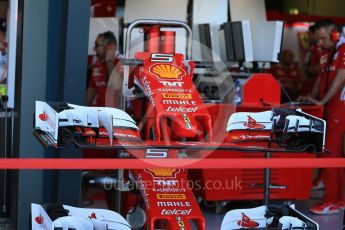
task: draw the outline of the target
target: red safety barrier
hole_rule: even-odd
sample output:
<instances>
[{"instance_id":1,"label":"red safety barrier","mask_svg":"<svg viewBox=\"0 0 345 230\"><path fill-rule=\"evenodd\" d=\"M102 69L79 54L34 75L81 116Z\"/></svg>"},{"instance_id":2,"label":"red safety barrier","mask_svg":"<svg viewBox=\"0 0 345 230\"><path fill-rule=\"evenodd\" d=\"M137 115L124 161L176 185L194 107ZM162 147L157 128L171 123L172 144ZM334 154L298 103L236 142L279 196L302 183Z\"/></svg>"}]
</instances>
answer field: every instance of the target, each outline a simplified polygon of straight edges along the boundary
<instances>
[{"instance_id":1,"label":"red safety barrier","mask_svg":"<svg viewBox=\"0 0 345 230\"><path fill-rule=\"evenodd\" d=\"M209 169L227 169L262 168L345 168L345 158L295 158L284 158L274 159L276 158L264 159L253 158L249 159L244 158L210 159L70 159L52 158L48 159L38 158L19 158L15 159L0 159L0 169L134 169L157 168L170 168Z\"/></svg>"}]
</instances>

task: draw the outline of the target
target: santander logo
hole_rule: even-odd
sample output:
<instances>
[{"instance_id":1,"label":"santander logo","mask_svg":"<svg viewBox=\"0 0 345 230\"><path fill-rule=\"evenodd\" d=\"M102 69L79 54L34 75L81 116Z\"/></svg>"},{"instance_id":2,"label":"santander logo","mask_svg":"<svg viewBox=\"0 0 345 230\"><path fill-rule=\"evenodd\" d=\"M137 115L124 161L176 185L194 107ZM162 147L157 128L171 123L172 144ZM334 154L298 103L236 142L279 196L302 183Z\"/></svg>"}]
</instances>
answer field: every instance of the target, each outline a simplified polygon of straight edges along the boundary
<instances>
[{"instance_id":1,"label":"santander logo","mask_svg":"<svg viewBox=\"0 0 345 230\"><path fill-rule=\"evenodd\" d=\"M261 129L265 128L265 126L261 124L257 124L256 120L250 116L249 115L247 116L248 118L247 122L244 123L244 126L252 129Z\"/></svg>"},{"instance_id":2,"label":"santander logo","mask_svg":"<svg viewBox=\"0 0 345 230\"><path fill-rule=\"evenodd\" d=\"M252 220L246 215L243 213L241 213L242 217L241 220L238 220L237 223L240 227L250 228L254 228L259 226L259 223L256 222Z\"/></svg>"},{"instance_id":3,"label":"santander logo","mask_svg":"<svg viewBox=\"0 0 345 230\"><path fill-rule=\"evenodd\" d=\"M45 121L47 121L49 117L47 113L44 111L42 112L44 113L39 114L39 116L40 120Z\"/></svg>"},{"instance_id":4,"label":"santander logo","mask_svg":"<svg viewBox=\"0 0 345 230\"><path fill-rule=\"evenodd\" d=\"M43 216L41 215L36 217L35 216L35 221L39 224L41 225L43 222Z\"/></svg>"}]
</instances>

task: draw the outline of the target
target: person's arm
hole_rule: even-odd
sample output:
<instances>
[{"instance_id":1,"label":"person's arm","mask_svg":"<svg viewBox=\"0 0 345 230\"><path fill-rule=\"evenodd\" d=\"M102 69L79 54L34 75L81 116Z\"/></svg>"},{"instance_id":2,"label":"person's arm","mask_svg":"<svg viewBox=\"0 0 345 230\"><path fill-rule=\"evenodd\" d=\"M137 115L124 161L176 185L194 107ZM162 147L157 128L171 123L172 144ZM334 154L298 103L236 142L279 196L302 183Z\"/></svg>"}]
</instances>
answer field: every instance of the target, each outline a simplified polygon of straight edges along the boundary
<instances>
[{"instance_id":1,"label":"person's arm","mask_svg":"<svg viewBox=\"0 0 345 230\"><path fill-rule=\"evenodd\" d=\"M311 53L311 59L310 61L305 68L305 72L309 77L312 76L319 75L321 73L320 60L320 51L314 50L312 50Z\"/></svg>"},{"instance_id":2,"label":"person's arm","mask_svg":"<svg viewBox=\"0 0 345 230\"><path fill-rule=\"evenodd\" d=\"M318 101L313 98L308 98L318 105L323 105L325 104L332 99L341 88L342 87L344 86L345 82L345 69L338 69L336 76L331 85L325 96L321 99L323 100Z\"/></svg>"},{"instance_id":3,"label":"person's arm","mask_svg":"<svg viewBox=\"0 0 345 230\"><path fill-rule=\"evenodd\" d=\"M110 45L107 45L106 50L106 54L105 58L106 62L108 76L110 76L115 66L114 62L115 58L115 55L116 49L115 45L111 44L108 44Z\"/></svg>"},{"instance_id":4,"label":"person's arm","mask_svg":"<svg viewBox=\"0 0 345 230\"><path fill-rule=\"evenodd\" d=\"M308 95L311 96L313 98L317 98L319 94L320 90L320 87L321 75L318 75L318 76L315 81L313 88L310 94Z\"/></svg>"},{"instance_id":5,"label":"person's arm","mask_svg":"<svg viewBox=\"0 0 345 230\"><path fill-rule=\"evenodd\" d=\"M298 67L300 66L296 64L294 64L296 69L297 75L297 80L296 84L295 89L298 93L299 96L303 87L304 78L302 69Z\"/></svg>"},{"instance_id":6,"label":"person's arm","mask_svg":"<svg viewBox=\"0 0 345 230\"><path fill-rule=\"evenodd\" d=\"M319 75L316 80L315 82L312 90L311 93L306 96L300 96L295 100L300 101L310 101L314 102L316 99L319 93L320 87L321 76ZM312 98L313 100L310 99Z\"/></svg>"},{"instance_id":7,"label":"person's arm","mask_svg":"<svg viewBox=\"0 0 345 230\"><path fill-rule=\"evenodd\" d=\"M123 77L116 68L114 68L109 78L107 86L106 95L105 94L106 100L106 106L108 107L121 108L122 88L123 81Z\"/></svg>"},{"instance_id":8,"label":"person's arm","mask_svg":"<svg viewBox=\"0 0 345 230\"><path fill-rule=\"evenodd\" d=\"M108 59L110 60L107 60L106 64L107 66L107 70L108 76L110 76L115 66L114 63L114 59L112 60Z\"/></svg>"},{"instance_id":9,"label":"person's arm","mask_svg":"<svg viewBox=\"0 0 345 230\"><path fill-rule=\"evenodd\" d=\"M0 83L4 81L5 81L8 76L8 64L6 64L8 63L4 64L3 68L3 72L1 76L0 77Z\"/></svg>"},{"instance_id":10,"label":"person's arm","mask_svg":"<svg viewBox=\"0 0 345 230\"><path fill-rule=\"evenodd\" d=\"M306 70L307 75L316 75L320 74L320 67L318 63L317 65L313 65L306 67L305 72Z\"/></svg>"},{"instance_id":11,"label":"person's arm","mask_svg":"<svg viewBox=\"0 0 345 230\"><path fill-rule=\"evenodd\" d=\"M96 95L96 89L92 87L88 87L86 94L86 104L87 106L91 106L92 105Z\"/></svg>"}]
</instances>

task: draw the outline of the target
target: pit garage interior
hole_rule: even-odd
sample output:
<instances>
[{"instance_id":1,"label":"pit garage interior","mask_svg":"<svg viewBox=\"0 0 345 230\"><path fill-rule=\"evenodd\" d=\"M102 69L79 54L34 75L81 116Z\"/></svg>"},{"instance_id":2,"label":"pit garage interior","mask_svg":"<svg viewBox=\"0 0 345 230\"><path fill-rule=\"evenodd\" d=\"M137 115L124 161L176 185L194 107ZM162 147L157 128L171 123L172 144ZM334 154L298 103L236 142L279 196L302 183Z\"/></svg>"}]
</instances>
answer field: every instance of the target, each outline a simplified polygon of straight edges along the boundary
<instances>
[{"instance_id":1,"label":"pit garage interior","mask_svg":"<svg viewBox=\"0 0 345 230\"><path fill-rule=\"evenodd\" d=\"M310 121L322 122L324 107L316 104L297 104L271 71L281 61L282 51L287 50L293 55L296 66L305 66L310 47L307 29L317 21L331 19L339 27L340 36L345 36L345 5L342 0L0 0L0 27L3 22L5 41L1 44L0 71L1 74L5 65L7 78L0 78L0 229L79 229L53 226L51 223L44 225L43 214L36 216L32 204L36 204L37 211L48 205L58 211L69 206L82 209L110 209L120 215L128 225L125 229L345 229L344 208L331 215L315 215L308 210L323 197L325 189L312 189L312 182L317 177L318 168L308 165L308 159L321 167L320 154L324 151L322 141L324 137L306 138L307 142L316 143L313 148L304 148L305 152L285 144L279 145L279 151L262 151L276 146L262 144L259 151L242 151L252 145L242 144L238 150L227 144L235 139L228 136L227 123L231 113L246 113L245 121L249 128L260 127L250 114L273 110L272 108L294 109L301 108L303 112L312 115L304 117ZM105 163L108 160L133 160L125 147L114 148L114 155L99 157L96 153L109 151L109 149L88 149L89 154L74 142L64 142L60 147L60 135L54 147L37 132L37 100L54 109L59 107L62 112L66 103L55 107L50 102L66 102L74 105L86 106L87 89L94 72L93 60L97 58L95 46L98 34L111 31L117 40L116 49L124 60L119 62L120 73L125 76L127 69L130 76L144 72L135 72L135 68L145 68L149 55L156 65L167 65L172 57L178 69L191 77L189 90L174 98L171 90L163 93L162 105L167 106L167 112L181 113L181 119L187 127L193 125L194 119L182 114L206 111L212 121L209 130L212 130L214 142L223 143L216 146L203 143L203 140L211 137L207 135L197 141L202 142L197 150L181 148L182 142L195 141L196 136L179 139L176 136L185 135L188 130L178 126L181 124L168 119L167 124L170 125L166 135L173 139L168 147L153 142L157 136L153 128L140 133L146 145L135 145L155 159L162 155L176 155L180 163L181 159L193 160L193 153L199 151L203 159L222 163L223 167L204 165L192 169L175 168L175 172L147 168L135 169L126 166L126 162L103 169L100 163L91 171L85 165L86 160ZM246 210L272 204L280 215L279 207L293 207L294 216L307 224L300 228L268 228L240 224L254 222L242 215L239 228L224 228L225 219L230 210ZM180 172L191 183L190 194L194 195L189 199L189 195L168 193L161 197L159 192L151 193L158 197L159 214L173 219L180 227L169 225L169 219L150 225L149 220L154 222L154 211L146 211L149 198L141 196L139 179L153 174L152 181L163 186L174 186ZM273 158L273 160L286 159L286 166L268 168L236 164L235 161ZM146 69L167 77L158 81L165 86L162 89L187 87L189 81L170 79L176 76L172 72L162 74L152 66ZM146 112L150 106L131 104L125 100L135 122L140 111ZM66 170L54 166L54 160L81 159ZM201 212L196 221L188 224L183 223L194 210L194 203ZM128 184L119 183L124 180L135 180L130 196L126 191ZM335 166L330 163L327 165L345 170L344 158L335 163ZM300 167L291 167L293 161L306 163ZM126 189L107 189L107 186L121 185ZM48 166L34 160L50 159ZM196 125L198 130L208 130L207 125ZM128 31L131 31L131 47L128 49ZM168 180L157 182L158 178L168 175ZM133 23L138 23L138 28L130 30ZM147 115L148 120L155 118L154 113ZM143 80L143 94L148 91ZM198 100L192 100L194 93L198 93ZM196 106L199 102L206 106L202 109ZM152 41L161 38L159 46ZM143 160L143 164L150 165L150 160ZM112 229L104 226L92 229ZM29 159L33 161L8 161ZM143 131L148 125L139 126ZM227 169L225 160L231 165ZM172 46L168 39L173 37ZM187 64L189 59L195 64ZM85 219L92 220L92 215ZM1 51L5 43L5 51Z\"/></svg>"}]
</instances>

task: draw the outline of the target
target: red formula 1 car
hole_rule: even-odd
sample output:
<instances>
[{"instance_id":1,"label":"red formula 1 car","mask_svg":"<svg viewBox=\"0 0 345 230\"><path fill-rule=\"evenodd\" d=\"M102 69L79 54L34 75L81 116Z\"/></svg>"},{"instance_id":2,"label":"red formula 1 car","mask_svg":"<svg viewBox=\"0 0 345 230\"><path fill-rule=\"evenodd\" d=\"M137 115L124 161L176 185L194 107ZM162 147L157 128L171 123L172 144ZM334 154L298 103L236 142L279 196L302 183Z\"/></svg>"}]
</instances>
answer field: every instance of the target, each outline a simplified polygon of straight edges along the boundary
<instances>
[{"instance_id":1,"label":"red formula 1 car","mask_svg":"<svg viewBox=\"0 0 345 230\"><path fill-rule=\"evenodd\" d=\"M124 67L124 75L122 93L127 98L123 102L130 100L133 107L131 117L124 106L123 110L113 108L99 107L85 107L66 103L36 102L35 134L43 144L62 148L69 140L79 147L90 148L118 149L138 158L177 158L194 156L205 157L204 153L215 149L264 152L279 152L290 151L295 152L314 151L319 152L323 151L325 132L325 122L301 111L284 109L275 109L260 113L234 113L219 132L224 134L221 142L213 137L220 133L214 133L211 117L193 82L193 73L196 68L213 66L190 60L191 30L185 23L173 21L139 20L132 23L127 30L126 49L126 57L123 61ZM145 220L140 227L151 229L171 229L175 230L190 229L194 226L198 229L205 229L205 220L191 189L187 183L187 170L176 168L163 168L159 169L129 170L129 178L136 182L140 195L136 202L125 202L124 212L129 212L142 203L145 211ZM183 27L187 33L187 57L179 53L175 53L174 33L160 30L164 27ZM134 27L141 27L145 33L145 51L135 53L135 58L130 58L131 34Z\"/></svg>"}]
</instances>

